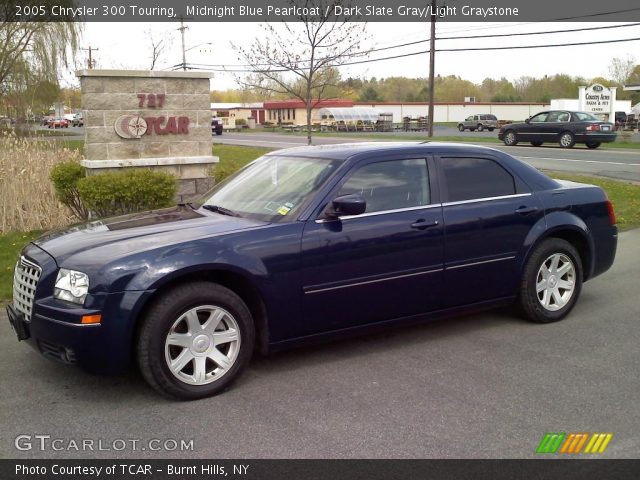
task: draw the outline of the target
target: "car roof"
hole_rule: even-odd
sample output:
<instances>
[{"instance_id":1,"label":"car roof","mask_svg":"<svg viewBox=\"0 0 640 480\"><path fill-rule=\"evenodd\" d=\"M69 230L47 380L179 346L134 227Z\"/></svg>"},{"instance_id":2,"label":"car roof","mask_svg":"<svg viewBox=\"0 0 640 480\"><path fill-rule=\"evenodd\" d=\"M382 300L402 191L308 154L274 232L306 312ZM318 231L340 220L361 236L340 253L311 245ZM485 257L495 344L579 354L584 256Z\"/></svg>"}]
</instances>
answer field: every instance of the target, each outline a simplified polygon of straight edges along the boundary
<instances>
[{"instance_id":1,"label":"car roof","mask_svg":"<svg viewBox=\"0 0 640 480\"><path fill-rule=\"evenodd\" d=\"M426 142L365 142L310 146L294 147L271 152L266 155L290 156L339 160L345 160L360 154L368 154L385 152L390 153L416 152L423 153L453 152L462 153L480 152L491 153L503 153L498 150L488 147L468 144L435 142L424 141Z\"/></svg>"}]
</instances>

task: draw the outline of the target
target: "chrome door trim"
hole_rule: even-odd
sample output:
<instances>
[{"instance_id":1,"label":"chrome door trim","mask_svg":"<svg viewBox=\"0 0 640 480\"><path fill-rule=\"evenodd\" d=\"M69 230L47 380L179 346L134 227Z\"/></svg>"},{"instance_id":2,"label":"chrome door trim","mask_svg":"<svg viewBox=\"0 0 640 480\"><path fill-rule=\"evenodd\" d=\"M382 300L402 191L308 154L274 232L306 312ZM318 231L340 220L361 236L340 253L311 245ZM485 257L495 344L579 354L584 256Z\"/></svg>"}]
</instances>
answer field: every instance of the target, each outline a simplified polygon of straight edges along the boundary
<instances>
[{"instance_id":1,"label":"chrome door trim","mask_svg":"<svg viewBox=\"0 0 640 480\"><path fill-rule=\"evenodd\" d=\"M514 256L507 256L509 257L504 257L500 258L481 261L464 264L451 266L445 266L445 270L451 270L468 267L478 265L497 262L509 260L517 258Z\"/></svg>"},{"instance_id":2,"label":"chrome door trim","mask_svg":"<svg viewBox=\"0 0 640 480\"><path fill-rule=\"evenodd\" d=\"M516 194L500 196L471 199L459 201L450 202L446 202L442 204L443 207L464 204L498 200L512 198L526 197L533 195L530 193L524 193L522 194Z\"/></svg>"},{"instance_id":3,"label":"chrome door trim","mask_svg":"<svg viewBox=\"0 0 640 480\"><path fill-rule=\"evenodd\" d=\"M399 275L377 279L361 281L343 285L339 285L330 287L320 288L308 287L308 290L304 290L304 294L312 294L335 290L370 284L379 283L392 280L411 277L425 275L439 272L443 270L442 268L430 270Z\"/></svg>"},{"instance_id":4,"label":"chrome door trim","mask_svg":"<svg viewBox=\"0 0 640 480\"><path fill-rule=\"evenodd\" d=\"M368 213L364 213L359 215L349 215L337 217L334 219L316 219L314 223L322 223L331 222L337 220L348 220L356 218L360 218L374 216L410 211L438 208L442 206L441 204L431 204L427 205L412 207L372 212Z\"/></svg>"}]
</instances>

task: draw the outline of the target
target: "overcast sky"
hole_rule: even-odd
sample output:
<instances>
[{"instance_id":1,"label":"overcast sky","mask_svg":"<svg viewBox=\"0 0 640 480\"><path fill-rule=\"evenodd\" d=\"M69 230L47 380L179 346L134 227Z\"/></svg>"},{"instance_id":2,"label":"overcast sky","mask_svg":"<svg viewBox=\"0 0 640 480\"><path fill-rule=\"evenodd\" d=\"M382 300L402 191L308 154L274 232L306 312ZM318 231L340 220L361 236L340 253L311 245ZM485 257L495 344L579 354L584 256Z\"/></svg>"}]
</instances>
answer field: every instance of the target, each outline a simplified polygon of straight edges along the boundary
<instances>
[{"instance_id":1,"label":"overcast sky","mask_svg":"<svg viewBox=\"0 0 640 480\"><path fill-rule=\"evenodd\" d=\"M504 50L480 52L439 52L436 56L436 73L440 75L455 75L479 83L486 77L516 79L522 76L541 76L562 73L589 78L607 75L612 57L633 57L640 63L640 40L625 43L518 50ZM151 45L148 36L149 29L156 38L170 37L171 45L159 62L159 70L181 62L181 41L177 23L86 23L82 45L100 49L93 54L97 61L97 68L149 69ZM213 41L212 47L206 45L194 48L187 53L187 63L216 64L239 64L236 52L231 48L231 43L248 47L262 31L257 23L196 23L187 23L186 48ZM466 40L438 40L436 48L451 48L528 45L594 41L629 38L640 38L640 25L631 27L547 35ZM443 23L438 26L438 37L532 32L595 27L615 24L609 23ZM428 76L428 54L341 68L342 77L387 77L391 76L424 77ZM367 28L369 39L365 47L384 47L428 38L429 23L368 23ZM372 53L369 58L387 56L426 50L428 43ZM216 73L212 83L214 89L236 88L236 84L232 75L227 73ZM65 77L67 83L77 84L70 70ZM86 61L86 52L82 52L81 60Z\"/></svg>"}]
</instances>

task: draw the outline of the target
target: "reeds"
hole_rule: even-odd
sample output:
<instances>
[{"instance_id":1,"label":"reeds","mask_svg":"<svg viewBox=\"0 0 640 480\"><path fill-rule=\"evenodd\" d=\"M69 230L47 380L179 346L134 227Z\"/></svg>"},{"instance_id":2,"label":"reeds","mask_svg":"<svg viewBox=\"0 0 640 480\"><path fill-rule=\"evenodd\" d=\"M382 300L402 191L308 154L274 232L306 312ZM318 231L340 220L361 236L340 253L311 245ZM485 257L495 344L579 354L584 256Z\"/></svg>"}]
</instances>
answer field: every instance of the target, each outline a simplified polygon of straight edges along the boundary
<instances>
[{"instance_id":1,"label":"reeds","mask_svg":"<svg viewBox=\"0 0 640 480\"><path fill-rule=\"evenodd\" d=\"M74 220L70 211L56 199L54 189L49 177L51 170L57 163L71 160L78 161L82 158L80 152L62 147L54 140L47 141L17 137L12 134L2 133L0 137L0 234L17 231L45 230L67 225Z\"/></svg>"}]
</instances>

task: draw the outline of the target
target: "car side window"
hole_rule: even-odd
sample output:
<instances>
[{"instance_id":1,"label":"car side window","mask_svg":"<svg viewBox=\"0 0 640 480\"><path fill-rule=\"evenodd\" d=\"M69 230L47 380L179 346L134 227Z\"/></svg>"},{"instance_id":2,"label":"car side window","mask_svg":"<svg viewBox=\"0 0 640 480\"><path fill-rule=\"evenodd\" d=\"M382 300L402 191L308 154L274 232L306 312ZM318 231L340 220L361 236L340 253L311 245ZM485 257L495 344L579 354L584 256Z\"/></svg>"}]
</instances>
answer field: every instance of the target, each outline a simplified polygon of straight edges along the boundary
<instances>
[{"instance_id":1,"label":"car side window","mask_svg":"<svg viewBox=\"0 0 640 480\"><path fill-rule=\"evenodd\" d=\"M447 202L453 202L511 195L516 193L516 186L513 176L495 161L484 158L442 158L441 162L447 193Z\"/></svg>"},{"instance_id":2,"label":"car side window","mask_svg":"<svg viewBox=\"0 0 640 480\"><path fill-rule=\"evenodd\" d=\"M357 169L342 186L337 196L357 193L363 196L366 202L366 213L407 208L430 204L430 197L427 166L425 158L424 159L384 161L365 165Z\"/></svg>"},{"instance_id":3,"label":"car side window","mask_svg":"<svg viewBox=\"0 0 640 480\"><path fill-rule=\"evenodd\" d=\"M559 122L560 120L560 116L561 112L550 112L546 120L547 123L552 122Z\"/></svg>"},{"instance_id":4,"label":"car side window","mask_svg":"<svg viewBox=\"0 0 640 480\"><path fill-rule=\"evenodd\" d=\"M558 121L561 122L569 122L570 120L570 114L567 112L560 112L558 116Z\"/></svg>"},{"instance_id":5,"label":"car side window","mask_svg":"<svg viewBox=\"0 0 640 480\"><path fill-rule=\"evenodd\" d=\"M536 115L530 119L530 123L541 123L546 121L549 114L548 112L544 112L537 115Z\"/></svg>"}]
</instances>

